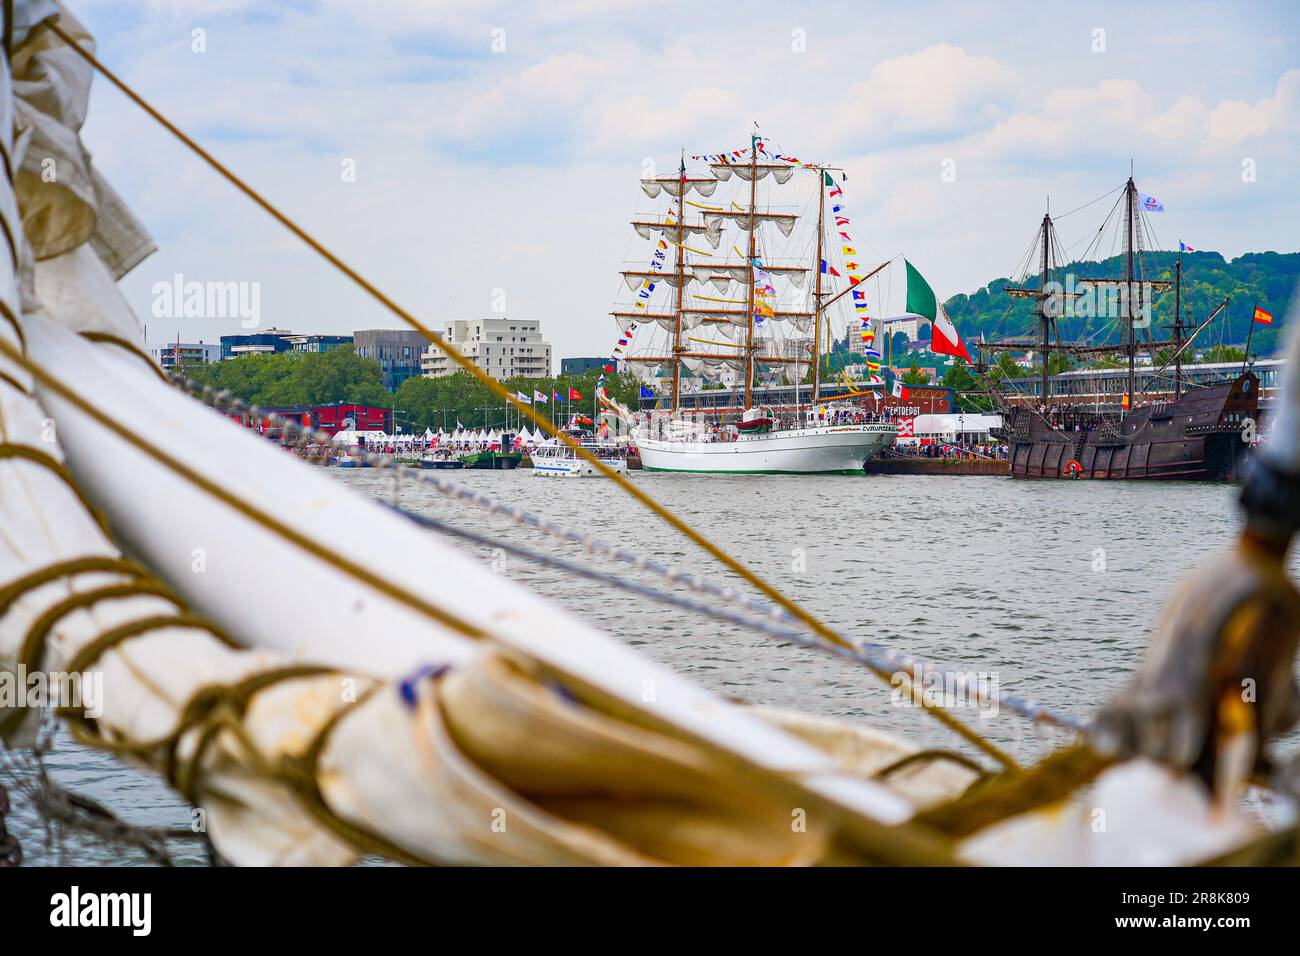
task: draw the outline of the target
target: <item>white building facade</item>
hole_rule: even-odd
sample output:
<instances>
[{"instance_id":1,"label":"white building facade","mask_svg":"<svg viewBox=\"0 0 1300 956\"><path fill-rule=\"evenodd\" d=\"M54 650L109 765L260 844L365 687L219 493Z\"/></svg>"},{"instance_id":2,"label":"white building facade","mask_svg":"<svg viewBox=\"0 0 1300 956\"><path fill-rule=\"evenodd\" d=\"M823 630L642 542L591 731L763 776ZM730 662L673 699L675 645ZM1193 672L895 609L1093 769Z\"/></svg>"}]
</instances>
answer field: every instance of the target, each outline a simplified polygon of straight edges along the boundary
<instances>
[{"instance_id":1,"label":"white building facade","mask_svg":"<svg viewBox=\"0 0 1300 956\"><path fill-rule=\"evenodd\" d=\"M208 364L219 361L221 357L221 347L219 342L205 343L200 341L196 343L181 342L177 343L166 343L147 346L150 356L165 369L175 368L178 361L183 366L190 366Z\"/></svg>"},{"instance_id":2,"label":"white building facade","mask_svg":"<svg viewBox=\"0 0 1300 956\"><path fill-rule=\"evenodd\" d=\"M474 361L479 368L499 380L517 377L534 378L549 378L551 374L551 344L542 338L539 321L504 318L491 318L478 320L458 320L446 324L444 339ZM421 358L422 375L436 378L454 374L459 368L437 344L428 346Z\"/></svg>"}]
</instances>

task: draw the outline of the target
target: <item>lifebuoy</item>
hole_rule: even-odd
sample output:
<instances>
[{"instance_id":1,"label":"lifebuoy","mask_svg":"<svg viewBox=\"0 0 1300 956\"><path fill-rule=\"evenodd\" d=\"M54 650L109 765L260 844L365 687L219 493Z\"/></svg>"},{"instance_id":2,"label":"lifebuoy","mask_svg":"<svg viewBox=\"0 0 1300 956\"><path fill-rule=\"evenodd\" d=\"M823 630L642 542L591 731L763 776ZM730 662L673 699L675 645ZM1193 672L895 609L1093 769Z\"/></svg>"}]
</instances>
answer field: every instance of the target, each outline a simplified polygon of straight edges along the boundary
<instances>
[{"instance_id":1,"label":"lifebuoy","mask_svg":"<svg viewBox=\"0 0 1300 956\"><path fill-rule=\"evenodd\" d=\"M1077 460L1072 459L1064 465L1063 472L1064 476L1068 478L1077 479L1081 477L1083 470L1081 463Z\"/></svg>"}]
</instances>

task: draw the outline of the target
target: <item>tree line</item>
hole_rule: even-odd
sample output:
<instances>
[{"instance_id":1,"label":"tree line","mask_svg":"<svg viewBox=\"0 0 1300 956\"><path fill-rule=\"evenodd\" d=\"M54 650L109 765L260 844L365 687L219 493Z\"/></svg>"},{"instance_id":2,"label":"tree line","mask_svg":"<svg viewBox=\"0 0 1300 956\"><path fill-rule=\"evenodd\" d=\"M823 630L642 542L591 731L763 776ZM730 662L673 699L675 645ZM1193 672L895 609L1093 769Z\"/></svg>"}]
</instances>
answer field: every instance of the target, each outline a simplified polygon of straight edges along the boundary
<instances>
[{"instance_id":1,"label":"tree line","mask_svg":"<svg viewBox=\"0 0 1300 956\"><path fill-rule=\"evenodd\" d=\"M454 429L458 421L467 428L517 426L520 416L467 371L436 379L419 376L405 380L394 393L384 389L382 369L377 359L359 357L352 345L342 345L323 352L288 352L247 355L211 364L180 367L178 371L199 383L226 390L239 399L265 407L328 404L350 402L392 409L403 431ZM596 387L602 373L598 371L547 378L511 378L502 383L511 394L543 394L547 400L534 406L554 421L575 413L593 417ZM605 373L606 395L636 410L640 384L633 374ZM571 390L582 398L570 399Z\"/></svg>"}]
</instances>

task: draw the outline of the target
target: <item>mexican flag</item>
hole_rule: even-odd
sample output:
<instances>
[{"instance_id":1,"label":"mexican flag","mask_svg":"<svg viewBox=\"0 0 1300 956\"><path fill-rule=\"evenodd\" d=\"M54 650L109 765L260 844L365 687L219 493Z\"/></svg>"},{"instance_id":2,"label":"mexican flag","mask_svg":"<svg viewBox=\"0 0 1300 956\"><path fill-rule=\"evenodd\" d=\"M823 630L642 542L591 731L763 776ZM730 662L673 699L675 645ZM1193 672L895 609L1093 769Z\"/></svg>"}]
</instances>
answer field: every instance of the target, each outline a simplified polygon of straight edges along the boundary
<instances>
[{"instance_id":1,"label":"mexican flag","mask_svg":"<svg viewBox=\"0 0 1300 956\"><path fill-rule=\"evenodd\" d=\"M904 385L900 379L895 378L892 385L891 392L893 397L903 401L910 401L910 390Z\"/></svg>"},{"instance_id":2,"label":"mexican flag","mask_svg":"<svg viewBox=\"0 0 1300 956\"><path fill-rule=\"evenodd\" d=\"M932 325L931 349L932 353L956 356L968 362L974 362L947 314L938 305L934 292L928 283L910 262L905 260L907 281L906 312L928 318Z\"/></svg>"}]
</instances>

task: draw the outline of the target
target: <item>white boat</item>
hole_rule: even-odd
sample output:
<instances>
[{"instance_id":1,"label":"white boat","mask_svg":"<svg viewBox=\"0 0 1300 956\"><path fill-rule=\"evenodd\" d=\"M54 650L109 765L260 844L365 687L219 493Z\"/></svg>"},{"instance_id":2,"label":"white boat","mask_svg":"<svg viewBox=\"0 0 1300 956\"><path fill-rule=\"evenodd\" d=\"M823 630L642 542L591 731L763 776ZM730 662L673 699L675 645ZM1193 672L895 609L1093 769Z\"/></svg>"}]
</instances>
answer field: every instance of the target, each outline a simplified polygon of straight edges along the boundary
<instances>
[{"instance_id":1,"label":"white boat","mask_svg":"<svg viewBox=\"0 0 1300 956\"><path fill-rule=\"evenodd\" d=\"M690 434L687 429L663 428L652 419L636 428L632 434L646 470L658 471L726 473L861 474L867 461L896 441L897 426L841 405L803 410L803 414L787 423L763 408L750 409L738 424L713 428L697 425ZM750 428L744 427L750 422L767 420L769 425Z\"/></svg>"},{"instance_id":2,"label":"white boat","mask_svg":"<svg viewBox=\"0 0 1300 956\"><path fill-rule=\"evenodd\" d=\"M591 462L579 457L572 447L556 439L550 439L536 446L531 454L534 475L544 477L576 478L587 477L604 477ZM628 474L626 447L613 442L587 439L580 442L582 447L618 474Z\"/></svg>"}]
</instances>

